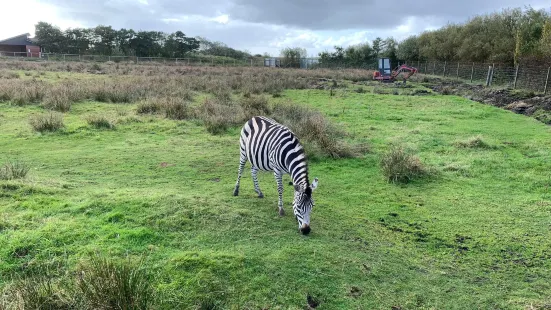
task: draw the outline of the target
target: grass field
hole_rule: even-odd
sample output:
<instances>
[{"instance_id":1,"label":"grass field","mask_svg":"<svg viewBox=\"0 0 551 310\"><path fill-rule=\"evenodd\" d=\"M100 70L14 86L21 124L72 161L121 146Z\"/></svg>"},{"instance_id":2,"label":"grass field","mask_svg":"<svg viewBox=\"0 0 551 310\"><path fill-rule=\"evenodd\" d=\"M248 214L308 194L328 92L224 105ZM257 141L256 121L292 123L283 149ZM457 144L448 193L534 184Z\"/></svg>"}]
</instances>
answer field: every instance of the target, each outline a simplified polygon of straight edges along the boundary
<instances>
[{"instance_id":1,"label":"grass field","mask_svg":"<svg viewBox=\"0 0 551 310\"><path fill-rule=\"evenodd\" d=\"M69 284L94 254L114 260L139 259L155 297L146 307L153 309L308 309L307 297L319 304L316 309L545 309L551 306L551 174L551 128L533 119L457 97L432 94L424 96L377 94L370 82L337 81L346 87L336 88L332 96L324 89L286 89L269 98L270 105L290 101L298 105L307 105L323 113L335 126L348 132L347 141L368 142L370 151L361 156L337 159L319 156L310 161L310 178L319 177L320 186L313 194L316 202L311 221L312 233L305 237L298 232L291 210L292 187L285 187L286 217L278 217L276 185L272 174L260 174L260 184L266 198L256 199L247 163L239 197L232 197L239 157L239 126L232 126L222 134L211 135L199 119L174 120L155 114L136 114L137 102L121 104L85 100L72 104L70 111L63 113L64 128L56 132L35 133L29 124L30 116L45 113L39 104L14 105L11 101L0 102L0 164L13 160L24 162L31 168L25 179L0 180L0 291L0 309L22 309L26 278L50 283L37 296L51 289L61 296L43 307L79 308L77 298ZM386 182L379 163L390 145L397 143L410 147L431 173L404 185ZM90 115L103 115L115 125L112 129L97 129L86 121ZM208 90L195 92L192 105L201 104ZM53 72L41 77L48 83L57 83ZM238 99L243 94L235 90L231 96ZM77 76L86 80L85 72ZM61 76L71 78L71 72Z\"/></svg>"}]
</instances>

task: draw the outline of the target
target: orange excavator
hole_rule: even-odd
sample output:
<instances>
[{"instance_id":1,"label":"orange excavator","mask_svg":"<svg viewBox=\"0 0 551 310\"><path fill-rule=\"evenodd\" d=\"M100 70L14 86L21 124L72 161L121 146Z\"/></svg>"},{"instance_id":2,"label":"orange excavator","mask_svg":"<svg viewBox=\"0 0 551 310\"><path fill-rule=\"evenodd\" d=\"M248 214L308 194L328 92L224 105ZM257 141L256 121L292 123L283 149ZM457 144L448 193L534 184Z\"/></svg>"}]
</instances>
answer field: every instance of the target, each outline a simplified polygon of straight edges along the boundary
<instances>
[{"instance_id":1,"label":"orange excavator","mask_svg":"<svg viewBox=\"0 0 551 310\"><path fill-rule=\"evenodd\" d=\"M405 85L407 79L417 72L416 68L410 66L404 65L399 66L393 70L391 70L391 63L389 58L379 58L378 63L378 71L375 71L373 75L373 79L383 82L394 82L401 73L408 73L403 75L403 81Z\"/></svg>"}]
</instances>

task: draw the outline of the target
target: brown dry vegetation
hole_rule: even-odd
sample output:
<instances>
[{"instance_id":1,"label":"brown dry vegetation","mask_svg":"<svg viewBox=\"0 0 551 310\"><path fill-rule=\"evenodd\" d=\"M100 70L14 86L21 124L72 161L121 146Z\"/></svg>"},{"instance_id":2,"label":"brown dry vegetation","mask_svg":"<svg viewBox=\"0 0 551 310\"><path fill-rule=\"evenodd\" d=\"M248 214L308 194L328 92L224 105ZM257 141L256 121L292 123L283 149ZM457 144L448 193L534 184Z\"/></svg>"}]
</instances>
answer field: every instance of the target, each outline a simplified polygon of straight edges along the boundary
<instances>
[{"instance_id":1,"label":"brown dry vegetation","mask_svg":"<svg viewBox=\"0 0 551 310\"><path fill-rule=\"evenodd\" d=\"M3 73L0 77L8 76L0 84L0 100L19 105L40 104L44 109L67 113L75 102L91 101L122 104L138 103L136 110L137 114L158 114L170 119L181 120L197 119L203 122L207 130L213 134L220 134L241 125L252 116L261 115L272 117L291 128L303 141L310 155L320 155L335 158L359 156L366 151L366 147L353 147L344 142L347 135L335 127L320 112L291 102L274 104L265 95L279 96L284 89L318 88L320 83L346 79L354 81L367 80L370 76L366 70L307 70L240 67L195 67L171 65L138 65L131 63L106 63L0 62L0 72L14 72L9 70L38 73L24 78L12 78L11 74ZM33 127L38 131L55 130L46 124L38 124L35 118ZM100 120L88 122L95 127L108 128L109 121ZM44 72L58 72L54 78L48 78ZM70 76L60 76L63 72L73 72ZM195 100L199 95L205 98ZM88 75L76 75L75 72Z\"/></svg>"}]
</instances>

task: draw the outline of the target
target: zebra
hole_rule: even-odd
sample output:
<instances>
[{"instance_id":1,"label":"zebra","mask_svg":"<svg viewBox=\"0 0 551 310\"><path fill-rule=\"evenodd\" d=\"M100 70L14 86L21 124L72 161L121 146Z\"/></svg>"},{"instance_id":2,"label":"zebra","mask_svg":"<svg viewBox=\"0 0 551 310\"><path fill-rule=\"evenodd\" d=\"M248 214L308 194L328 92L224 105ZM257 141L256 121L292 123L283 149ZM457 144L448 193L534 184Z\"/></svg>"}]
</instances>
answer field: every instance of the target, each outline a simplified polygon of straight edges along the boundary
<instances>
[{"instance_id":1,"label":"zebra","mask_svg":"<svg viewBox=\"0 0 551 310\"><path fill-rule=\"evenodd\" d=\"M247 160L251 163L251 172L255 191L260 199L264 197L259 185L257 175L258 171L273 171L276 180L279 198L278 203L279 215L284 217L285 213L283 206L283 186L282 177L285 173L290 174L294 188L293 210L298 223L299 230L305 235L310 234L310 214L314 204L312 193L318 186L318 179L314 178L314 182L310 185L308 177L308 168L306 155L303 147L290 129L272 119L262 116L255 116L246 122L242 128L240 138L240 158L237 179L233 195L238 197L241 176Z\"/></svg>"}]
</instances>

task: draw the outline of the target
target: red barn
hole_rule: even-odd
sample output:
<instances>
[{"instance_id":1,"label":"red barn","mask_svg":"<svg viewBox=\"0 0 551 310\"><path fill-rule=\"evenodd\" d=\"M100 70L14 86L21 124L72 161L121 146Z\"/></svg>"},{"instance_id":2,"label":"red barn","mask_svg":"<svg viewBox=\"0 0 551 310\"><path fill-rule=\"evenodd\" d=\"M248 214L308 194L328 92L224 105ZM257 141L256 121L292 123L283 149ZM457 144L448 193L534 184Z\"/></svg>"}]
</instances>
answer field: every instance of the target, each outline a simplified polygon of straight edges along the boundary
<instances>
[{"instance_id":1,"label":"red barn","mask_svg":"<svg viewBox=\"0 0 551 310\"><path fill-rule=\"evenodd\" d=\"M31 38L29 38L30 34L26 33L18 36L13 37L0 41L0 56L7 56L30 57L40 57L41 53L41 49L39 45Z\"/></svg>"}]
</instances>

